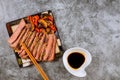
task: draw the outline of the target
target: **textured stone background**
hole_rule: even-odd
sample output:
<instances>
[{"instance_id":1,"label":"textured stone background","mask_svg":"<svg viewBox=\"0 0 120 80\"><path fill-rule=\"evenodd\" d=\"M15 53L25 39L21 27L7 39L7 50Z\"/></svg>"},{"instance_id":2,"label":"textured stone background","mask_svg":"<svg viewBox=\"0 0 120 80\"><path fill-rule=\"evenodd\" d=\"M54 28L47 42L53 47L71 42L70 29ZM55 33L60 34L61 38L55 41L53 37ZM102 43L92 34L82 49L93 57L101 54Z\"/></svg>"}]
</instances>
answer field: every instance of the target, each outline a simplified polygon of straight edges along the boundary
<instances>
[{"instance_id":1,"label":"textured stone background","mask_svg":"<svg viewBox=\"0 0 120 80\"><path fill-rule=\"evenodd\" d=\"M74 76L67 72L67 71L64 67L62 62L62 58L61 57L58 61L43 63L41 63L41 65L46 72L50 79L51 80L120 80L120 0L0 0L0 80L41 80L43 79L41 77L37 71L34 66L29 67L25 68L19 68L12 50L8 45L6 41L8 38L8 34L6 28L6 22L8 22L29 15L43 11L48 10L52 10L54 14L56 22L60 34L61 40L62 38L63 47L65 50L70 48L73 47L78 46L82 47L86 49L91 53L93 58L92 62L88 67L86 70L88 74L87 76L83 78L79 78Z\"/></svg>"}]
</instances>

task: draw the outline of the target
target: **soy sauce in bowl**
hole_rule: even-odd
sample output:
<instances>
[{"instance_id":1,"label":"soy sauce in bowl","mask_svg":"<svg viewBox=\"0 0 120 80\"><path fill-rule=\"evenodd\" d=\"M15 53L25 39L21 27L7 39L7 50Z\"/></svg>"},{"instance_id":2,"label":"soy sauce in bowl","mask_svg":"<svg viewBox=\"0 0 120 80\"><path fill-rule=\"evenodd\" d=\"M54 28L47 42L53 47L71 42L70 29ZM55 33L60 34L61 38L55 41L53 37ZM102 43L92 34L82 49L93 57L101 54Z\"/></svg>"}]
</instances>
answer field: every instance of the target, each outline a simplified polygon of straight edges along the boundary
<instances>
[{"instance_id":1,"label":"soy sauce in bowl","mask_svg":"<svg viewBox=\"0 0 120 80\"><path fill-rule=\"evenodd\" d=\"M85 56L82 54L78 52L74 52L70 54L69 53L68 59L67 57L69 65L73 68L76 69L77 69L83 64L85 60Z\"/></svg>"}]
</instances>

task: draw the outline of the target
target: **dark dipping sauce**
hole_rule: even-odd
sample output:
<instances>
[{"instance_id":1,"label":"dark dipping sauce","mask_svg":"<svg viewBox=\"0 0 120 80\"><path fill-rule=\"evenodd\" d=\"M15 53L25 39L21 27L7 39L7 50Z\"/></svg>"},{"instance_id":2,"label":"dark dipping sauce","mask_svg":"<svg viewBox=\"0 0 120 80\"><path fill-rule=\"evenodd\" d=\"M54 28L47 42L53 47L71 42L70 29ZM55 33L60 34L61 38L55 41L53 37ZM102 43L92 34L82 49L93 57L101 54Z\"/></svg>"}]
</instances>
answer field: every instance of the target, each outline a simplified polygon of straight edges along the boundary
<instances>
[{"instance_id":1,"label":"dark dipping sauce","mask_svg":"<svg viewBox=\"0 0 120 80\"><path fill-rule=\"evenodd\" d=\"M79 68L84 62L85 60L85 58L83 54L76 52L72 53L68 56L68 62L71 67L75 69Z\"/></svg>"}]
</instances>

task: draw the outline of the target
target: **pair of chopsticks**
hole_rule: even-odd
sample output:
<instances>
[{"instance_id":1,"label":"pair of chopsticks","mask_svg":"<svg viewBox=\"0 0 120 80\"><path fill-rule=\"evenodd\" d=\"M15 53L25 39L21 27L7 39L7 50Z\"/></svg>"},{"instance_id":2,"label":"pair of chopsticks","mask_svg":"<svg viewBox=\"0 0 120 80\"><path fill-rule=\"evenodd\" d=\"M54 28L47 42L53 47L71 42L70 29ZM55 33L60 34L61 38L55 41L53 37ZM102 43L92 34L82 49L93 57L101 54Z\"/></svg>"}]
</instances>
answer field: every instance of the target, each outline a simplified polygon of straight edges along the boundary
<instances>
[{"instance_id":1,"label":"pair of chopsticks","mask_svg":"<svg viewBox=\"0 0 120 80\"><path fill-rule=\"evenodd\" d=\"M43 78L45 80L49 80L48 77L43 70L41 66L40 66L32 55L30 51L29 51L24 43L21 43L21 44L23 48L26 52L29 57L37 69Z\"/></svg>"}]
</instances>

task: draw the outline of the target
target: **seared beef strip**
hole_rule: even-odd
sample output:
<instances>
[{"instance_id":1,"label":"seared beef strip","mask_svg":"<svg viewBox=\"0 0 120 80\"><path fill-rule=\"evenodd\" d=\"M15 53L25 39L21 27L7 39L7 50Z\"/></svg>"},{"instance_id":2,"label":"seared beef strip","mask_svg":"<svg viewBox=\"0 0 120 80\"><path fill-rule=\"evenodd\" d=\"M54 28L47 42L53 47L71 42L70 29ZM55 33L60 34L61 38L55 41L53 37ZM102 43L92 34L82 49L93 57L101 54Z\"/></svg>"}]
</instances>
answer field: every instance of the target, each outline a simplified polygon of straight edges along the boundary
<instances>
[{"instance_id":1,"label":"seared beef strip","mask_svg":"<svg viewBox=\"0 0 120 80\"><path fill-rule=\"evenodd\" d=\"M26 45L27 46L30 38L33 33L34 32L28 31L28 33L24 42ZM25 49L24 51L22 47L21 46L22 51L23 52L19 53L20 58L21 57L25 55L27 55L25 51Z\"/></svg>"},{"instance_id":2,"label":"seared beef strip","mask_svg":"<svg viewBox=\"0 0 120 80\"><path fill-rule=\"evenodd\" d=\"M43 61L42 60L45 53L45 50L47 43L44 43L41 49L40 54L41 54L39 58L39 61Z\"/></svg>"},{"instance_id":3,"label":"seared beef strip","mask_svg":"<svg viewBox=\"0 0 120 80\"><path fill-rule=\"evenodd\" d=\"M39 37L38 41L37 41L35 46L33 50L33 56L35 57L37 53L37 51L41 38L43 35L39 35Z\"/></svg>"},{"instance_id":4,"label":"seared beef strip","mask_svg":"<svg viewBox=\"0 0 120 80\"><path fill-rule=\"evenodd\" d=\"M46 61L49 56L50 53L52 48L53 42L53 36L54 35L50 34L48 36L48 42L47 46L45 50L45 55L44 53L43 61Z\"/></svg>"},{"instance_id":5,"label":"seared beef strip","mask_svg":"<svg viewBox=\"0 0 120 80\"><path fill-rule=\"evenodd\" d=\"M38 50L37 48L37 53L35 57L35 58L37 61L40 55L41 48L43 45L45 39L45 35L44 33L39 43Z\"/></svg>"},{"instance_id":6,"label":"seared beef strip","mask_svg":"<svg viewBox=\"0 0 120 80\"><path fill-rule=\"evenodd\" d=\"M39 33L37 32L32 44L30 47L30 51L33 52L33 49L38 40Z\"/></svg>"},{"instance_id":7,"label":"seared beef strip","mask_svg":"<svg viewBox=\"0 0 120 80\"><path fill-rule=\"evenodd\" d=\"M27 29L26 32L21 40L21 42L24 42L26 39L28 35L29 31L29 29Z\"/></svg>"},{"instance_id":8,"label":"seared beef strip","mask_svg":"<svg viewBox=\"0 0 120 80\"><path fill-rule=\"evenodd\" d=\"M53 34L54 36L53 44L52 49L48 58L48 61L50 61L54 60L55 55L56 45L57 40L55 34Z\"/></svg>"},{"instance_id":9,"label":"seared beef strip","mask_svg":"<svg viewBox=\"0 0 120 80\"><path fill-rule=\"evenodd\" d=\"M36 34L36 32L34 31L30 38L27 46L30 47L30 46L33 41Z\"/></svg>"},{"instance_id":10,"label":"seared beef strip","mask_svg":"<svg viewBox=\"0 0 120 80\"><path fill-rule=\"evenodd\" d=\"M17 48L18 44L19 44L20 40L25 33L26 32L26 28L24 29L23 29L20 35L14 43L13 43L9 45L13 48Z\"/></svg>"},{"instance_id":11,"label":"seared beef strip","mask_svg":"<svg viewBox=\"0 0 120 80\"><path fill-rule=\"evenodd\" d=\"M11 44L17 39L20 34L22 30L25 26L26 23L25 23L24 19L22 19L19 24L17 28L13 34L12 34L8 40L8 43Z\"/></svg>"},{"instance_id":12,"label":"seared beef strip","mask_svg":"<svg viewBox=\"0 0 120 80\"><path fill-rule=\"evenodd\" d=\"M32 31L29 31L28 35L25 41L26 46L27 46L31 36L33 33Z\"/></svg>"}]
</instances>

